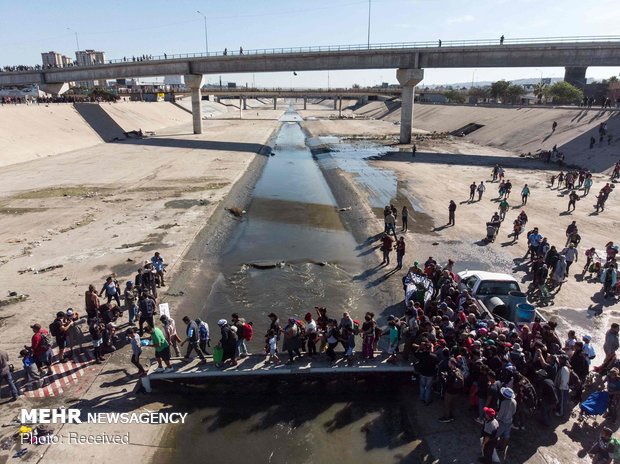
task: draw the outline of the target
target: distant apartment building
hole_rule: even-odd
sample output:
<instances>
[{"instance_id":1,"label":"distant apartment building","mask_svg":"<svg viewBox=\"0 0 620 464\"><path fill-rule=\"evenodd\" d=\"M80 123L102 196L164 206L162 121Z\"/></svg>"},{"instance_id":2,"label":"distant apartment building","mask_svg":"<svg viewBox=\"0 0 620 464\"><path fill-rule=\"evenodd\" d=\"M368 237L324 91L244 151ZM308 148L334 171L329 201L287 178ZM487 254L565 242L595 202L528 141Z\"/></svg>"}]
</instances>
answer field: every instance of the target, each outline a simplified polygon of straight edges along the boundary
<instances>
[{"instance_id":1,"label":"distant apartment building","mask_svg":"<svg viewBox=\"0 0 620 464\"><path fill-rule=\"evenodd\" d=\"M60 68L68 66L72 64L71 58L60 53L53 51L47 52L41 52L42 60L42 64L44 68L52 67L56 68Z\"/></svg>"},{"instance_id":2,"label":"distant apartment building","mask_svg":"<svg viewBox=\"0 0 620 464\"><path fill-rule=\"evenodd\" d=\"M92 50L86 50L76 51L76 60L77 66L90 66L98 64L105 64L105 52ZM84 87L91 88L96 86L99 87L106 87L106 80L100 80L98 81L81 81L76 83L80 87Z\"/></svg>"},{"instance_id":3,"label":"distant apartment building","mask_svg":"<svg viewBox=\"0 0 620 464\"><path fill-rule=\"evenodd\" d=\"M105 52L92 50L83 50L76 52L76 60L78 66L89 66L95 64L105 64Z\"/></svg>"}]
</instances>

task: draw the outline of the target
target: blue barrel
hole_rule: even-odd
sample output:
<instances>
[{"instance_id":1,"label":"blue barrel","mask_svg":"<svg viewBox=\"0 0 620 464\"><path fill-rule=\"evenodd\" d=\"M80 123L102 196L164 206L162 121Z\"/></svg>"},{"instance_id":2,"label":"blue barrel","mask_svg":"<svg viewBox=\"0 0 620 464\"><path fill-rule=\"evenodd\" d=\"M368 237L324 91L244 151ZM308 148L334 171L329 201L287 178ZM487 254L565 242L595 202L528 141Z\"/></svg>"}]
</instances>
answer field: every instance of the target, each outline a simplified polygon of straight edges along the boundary
<instances>
[{"instance_id":1,"label":"blue barrel","mask_svg":"<svg viewBox=\"0 0 620 464\"><path fill-rule=\"evenodd\" d=\"M535 317L535 306L527 303L520 303L516 305L517 315L517 320L520 322L532 322Z\"/></svg>"}]
</instances>

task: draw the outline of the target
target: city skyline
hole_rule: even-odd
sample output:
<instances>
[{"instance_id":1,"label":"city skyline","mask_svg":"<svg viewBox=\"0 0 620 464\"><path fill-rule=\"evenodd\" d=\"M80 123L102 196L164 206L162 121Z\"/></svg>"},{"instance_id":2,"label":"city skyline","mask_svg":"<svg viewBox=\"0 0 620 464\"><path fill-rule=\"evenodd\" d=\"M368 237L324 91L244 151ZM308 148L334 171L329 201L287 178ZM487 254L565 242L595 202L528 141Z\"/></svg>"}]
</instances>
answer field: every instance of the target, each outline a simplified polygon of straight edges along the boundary
<instances>
[{"instance_id":1,"label":"city skyline","mask_svg":"<svg viewBox=\"0 0 620 464\"><path fill-rule=\"evenodd\" d=\"M105 51L107 60L133 56L204 52L206 47L204 22L206 18L209 51L236 50L241 46L246 49L368 43L368 0L317 1L310 6L299 1L270 0L259 5L245 0L232 1L225 5L202 1L184 1L177 4L169 21L165 21L168 5L160 0L149 2L148 7L122 4L122 15L111 16L109 6L91 5L86 12L75 0L63 0L61 8L36 0L37 15L23 25L7 19L25 14L32 5L13 4L9 8L12 13L4 17L0 31L0 66L21 64L32 65L41 63L41 52L52 51L73 56L78 43L81 50L91 49ZM504 35L508 38L614 35L620 13L611 0L570 0L540 4L531 0L481 0L470 6L456 0L371 0L370 42L374 44L418 41L492 39ZM375 85L382 82L396 83L395 72L388 70L279 73L231 74L221 76L225 80L244 85L294 87L328 87L344 87L354 85ZM510 80L536 77L563 77L563 68L470 68L464 69L426 69L423 86L505 79ZM588 68L587 78L601 79L620 74L620 67ZM204 82L213 83L219 81L219 75L207 75ZM92 20L100 15L113 21ZM66 11L73 12L69 20Z\"/></svg>"}]
</instances>

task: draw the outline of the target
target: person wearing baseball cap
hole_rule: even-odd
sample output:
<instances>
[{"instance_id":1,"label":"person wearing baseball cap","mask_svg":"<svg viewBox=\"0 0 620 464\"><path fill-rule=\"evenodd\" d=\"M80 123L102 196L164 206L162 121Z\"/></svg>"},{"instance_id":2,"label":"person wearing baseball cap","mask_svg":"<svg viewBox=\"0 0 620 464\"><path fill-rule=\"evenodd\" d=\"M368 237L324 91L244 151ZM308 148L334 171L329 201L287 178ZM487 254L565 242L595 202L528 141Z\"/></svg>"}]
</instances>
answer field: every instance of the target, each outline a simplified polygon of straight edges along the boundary
<instances>
[{"instance_id":1,"label":"person wearing baseball cap","mask_svg":"<svg viewBox=\"0 0 620 464\"><path fill-rule=\"evenodd\" d=\"M498 440L497 433L499 428L499 424L495 417L497 412L493 408L485 407L483 408L484 418L481 434L482 440L481 446L483 455L479 462L486 464L491 464L494 452L496 448Z\"/></svg>"}]
</instances>

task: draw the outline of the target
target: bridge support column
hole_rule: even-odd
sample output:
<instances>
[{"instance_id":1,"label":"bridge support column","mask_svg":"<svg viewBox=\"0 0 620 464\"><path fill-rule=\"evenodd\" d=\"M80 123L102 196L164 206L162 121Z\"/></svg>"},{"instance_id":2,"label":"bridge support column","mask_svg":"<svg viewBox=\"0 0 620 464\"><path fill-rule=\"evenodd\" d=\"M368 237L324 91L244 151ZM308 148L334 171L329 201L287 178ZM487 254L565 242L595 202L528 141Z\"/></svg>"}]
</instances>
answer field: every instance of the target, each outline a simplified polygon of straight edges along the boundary
<instances>
[{"instance_id":1,"label":"bridge support column","mask_svg":"<svg viewBox=\"0 0 620 464\"><path fill-rule=\"evenodd\" d=\"M583 90L586 83L586 73L587 67L565 67L564 81L572 85L581 90Z\"/></svg>"},{"instance_id":2,"label":"bridge support column","mask_svg":"<svg viewBox=\"0 0 620 464\"><path fill-rule=\"evenodd\" d=\"M332 109L336 110L337 109L337 105L338 97L334 97L334 108Z\"/></svg>"},{"instance_id":3,"label":"bridge support column","mask_svg":"<svg viewBox=\"0 0 620 464\"><path fill-rule=\"evenodd\" d=\"M243 97L243 110L247 110L247 98L245 97Z\"/></svg>"},{"instance_id":4,"label":"bridge support column","mask_svg":"<svg viewBox=\"0 0 620 464\"><path fill-rule=\"evenodd\" d=\"M273 109L276 110L277 108L277 97L274 97L273 100Z\"/></svg>"},{"instance_id":5,"label":"bridge support column","mask_svg":"<svg viewBox=\"0 0 620 464\"><path fill-rule=\"evenodd\" d=\"M424 69L397 69L397 78L402 87L401 104L400 139L400 144L409 144L411 141L411 137L413 117L414 91L416 85L423 80L424 74Z\"/></svg>"},{"instance_id":6,"label":"bridge support column","mask_svg":"<svg viewBox=\"0 0 620 464\"><path fill-rule=\"evenodd\" d=\"M194 134L202 134L203 130L202 123L201 98L201 88L203 84L203 75L188 74L184 76L185 83L191 90L192 113L193 119L193 130Z\"/></svg>"},{"instance_id":7,"label":"bridge support column","mask_svg":"<svg viewBox=\"0 0 620 464\"><path fill-rule=\"evenodd\" d=\"M307 97L304 97L303 100L303 106L304 104L303 109L306 110L307 108Z\"/></svg>"},{"instance_id":8,"label":"bridge support column","mask_svg":"<svg viewBox=\"0 0 620 464\"><path fill-rule=\"evenodd\" d=\"M39 89L44 92L50 94L55 97L56 97L66 92L69 88L68 83L49 83L45 84L39 84Z\"/></svg>"},{"instance_id":9,"label":"bridge support column","mask_svg":"<svg viewBox=\"0 0 620 464\"><path fill-rule=\"evenodd\" d=\"M339 109L338 107L339 113L339 118L343 117L342 116L342 97L339 97L338 99L339 105Z\"/></svg>"}]
</instances>

